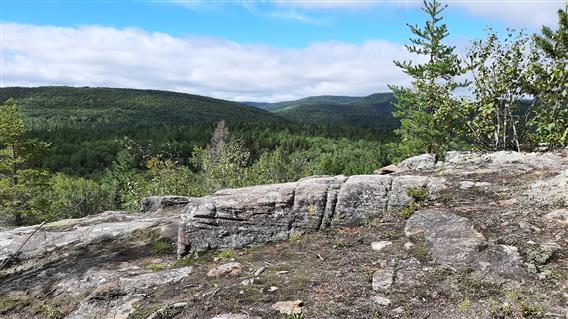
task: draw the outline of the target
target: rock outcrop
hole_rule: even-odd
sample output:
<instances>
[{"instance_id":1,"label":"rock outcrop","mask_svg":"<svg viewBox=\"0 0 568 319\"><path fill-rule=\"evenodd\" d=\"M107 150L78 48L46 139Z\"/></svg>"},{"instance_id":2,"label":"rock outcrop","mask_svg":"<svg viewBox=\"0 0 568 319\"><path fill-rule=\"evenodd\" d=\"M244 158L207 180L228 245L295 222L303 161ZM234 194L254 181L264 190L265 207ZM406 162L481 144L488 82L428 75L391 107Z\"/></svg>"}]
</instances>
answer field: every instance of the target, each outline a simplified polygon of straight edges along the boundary
<instances>
[{"instance_id":1,"label":"rock outcrop","mask_svg":"<svg viewBox=\"0 0 568 319\"><path fill-rule=\"evenodd\" d=\"M315 176L295 182L224 190L205 197L156 196L142 200L140 212L108 212L80 219L64 220L37 226L0 230L0 264L11 259L0 271L0 317L10 319L53 318L173 318L274 318L301 313L307 318L458 318L564 318L568 313L568 149L553 153L531 153L499 152L486 154L467 152L449 152L442 161L429 154L409 159L397 167L377 172L385 175L335 176Z\"/></svg>"},{"instance_id":2,"label":"rock outcrop","mask_svg":"<svg viewBox=\"0 0 568 319\"><path fill-rule=\"evenodd\" d=\"M270 242L288 239L291 235L322 230L330 227L361 226L389 211L398 211L413 199L407 193L408 188L423 188L429 190L432 197L446 187L443 178L420 176L391 176L361 175L359 176L312 177L291 183L256 186L238 189L223 190L202 198L190 199L181 217L178 244L178 255L182 257L188 253L216 249L238 248L256 246Z\"/></svg>"}]
</instances>

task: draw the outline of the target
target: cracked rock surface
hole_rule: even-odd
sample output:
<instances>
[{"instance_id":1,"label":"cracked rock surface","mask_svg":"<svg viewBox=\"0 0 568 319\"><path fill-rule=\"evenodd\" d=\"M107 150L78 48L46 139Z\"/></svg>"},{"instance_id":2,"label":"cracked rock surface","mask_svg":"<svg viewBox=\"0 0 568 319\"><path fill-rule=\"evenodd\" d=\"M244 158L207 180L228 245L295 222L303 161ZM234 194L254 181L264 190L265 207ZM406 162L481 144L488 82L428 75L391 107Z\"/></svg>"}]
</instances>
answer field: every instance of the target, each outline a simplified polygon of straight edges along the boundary
<instances>
[{"instance_id":1,"label":"cracked rock surface","mask_svg":"<svg viewBox=\"0 0 568 319\"><path fill-rule=\"evenodd\" d=\"M42 227L0 273L0 319L64 318L197 319L283 318L286 313L301 311L304 318L349 319L387 318L474 319L565 318L568 313L568 187L568 149L552 153L528 153L500 152L493 153L449 152L442 162L429 154L409 159L403 167L388 175L332 176L315 176L292 183L265 185L221 191L202 198L175 196L156 196L143 200L141 212L108 212L80 219L58 221ZM5 260L38 226L0 230L0 258Z\"/></svg>"}]
</instances>

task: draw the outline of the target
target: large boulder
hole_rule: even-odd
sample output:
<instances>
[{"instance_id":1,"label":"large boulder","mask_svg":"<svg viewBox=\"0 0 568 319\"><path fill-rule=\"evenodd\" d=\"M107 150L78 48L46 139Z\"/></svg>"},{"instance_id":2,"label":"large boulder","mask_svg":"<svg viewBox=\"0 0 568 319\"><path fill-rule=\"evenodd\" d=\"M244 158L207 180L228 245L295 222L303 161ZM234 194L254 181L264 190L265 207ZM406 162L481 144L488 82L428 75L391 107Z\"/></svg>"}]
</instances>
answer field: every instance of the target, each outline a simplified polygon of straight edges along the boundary
<instances>
[{"instance_id":1,"label":"large boulder","mask_svg":"<svg viewBox=\"0 0 568 319\"><path fill-rule=\"evenodd\" d=\"M352 177L338 176L323 176L306 178L294 183L273 184L234 189L221 190L212 195L190 200L181 217L178 241L178 255L183 256L191 251L203 251L211 249L236 248L255 246L274 241L284 240L297 233L313 232L333 226L353 226L362 225L377 217L382 216L386 211L400 209L413 199L405 191L411 187L422 187L430 189L434 193L444 188L444 179L432 177L414 176L361 175Z\"/></svg>"},{"instance_id":2,"label":"large boulder","mask_svg":"<svg viewBox=\"0 0 568 319\"><path fill-rule=\"evenodd\" d=\"M403 160L398 166L399 169L414 170L430 170L435 168L437 159L435 154L424 154L416 156Z\"/></svg>"}]
</instances>

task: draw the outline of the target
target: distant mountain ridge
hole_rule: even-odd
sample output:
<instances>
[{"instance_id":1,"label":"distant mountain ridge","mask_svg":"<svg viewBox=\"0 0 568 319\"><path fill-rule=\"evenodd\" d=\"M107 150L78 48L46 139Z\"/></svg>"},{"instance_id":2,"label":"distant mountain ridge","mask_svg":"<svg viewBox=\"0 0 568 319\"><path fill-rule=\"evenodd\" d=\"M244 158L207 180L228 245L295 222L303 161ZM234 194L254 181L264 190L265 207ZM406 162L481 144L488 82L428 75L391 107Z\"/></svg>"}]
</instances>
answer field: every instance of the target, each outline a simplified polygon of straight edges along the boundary
<instances>
[{"instance_id":1,"label":"distant mountain ridge","mask_svg":"<svg viewBox=\"0 0 568 319\"><path fill-rule=\"evenodd\" d=\"M309 97L297 100L272 103L260 102L244 102L244 104L264 109L272 112L292 121L310 123L329 124L357 126L375 126L379 125L384 128L392 128L398 126L398 121L392 117L392 113L394 110L392 103L394 100L392 93L377 93L362 97L342 96L335 96L329 95Z\"/></svg>"}]
</instances>

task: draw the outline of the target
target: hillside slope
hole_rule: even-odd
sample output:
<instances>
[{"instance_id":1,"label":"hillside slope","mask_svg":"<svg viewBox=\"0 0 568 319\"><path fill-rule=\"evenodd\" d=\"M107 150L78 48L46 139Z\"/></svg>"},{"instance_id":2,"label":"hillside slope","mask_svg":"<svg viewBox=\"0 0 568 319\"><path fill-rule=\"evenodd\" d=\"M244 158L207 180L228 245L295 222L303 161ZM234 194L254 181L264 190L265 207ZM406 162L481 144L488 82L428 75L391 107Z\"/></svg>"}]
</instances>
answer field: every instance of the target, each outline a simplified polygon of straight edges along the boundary
<instances>
[{"instance_id":1,"label":"hillside slope","mask_svg":"<svg viewBox=\"0 0 568 319\"><path fill-rule=\"evenodd\" d=\"M236 122L278 122L283 120L279 117L263 110L233 102L202 96L165 91L109 88L98 88L52 87L22 88L15 87L11 88L0 88L0 102L13 97L32 123L40 126L61 123L71 124L86 123L122 124L126 123L147 124L198 123L213 123L223 119Z\"/></svg>"},{"instance_id":2,"label":"hillside slope","mask_svg":"<svg viewBox=\"0 0 568 319\"><path fill-rule=\"evenodd\" d=\"M25 114L29 138L35 138L52 144L49 153L33 162L35 166L85 177L98 174L112 163L117 153L125 147L123 142L126 137L142 145L150 152L184 160L190 158L194 146L202 146L209 141L213 129L219 120L225 119L232 131L242 130L246 132L256 128L287 126L289 121L267 111L233 102L194 95L164 91L106 88L41 87L36 88L0 88L0 103L12 97Z\"/></svg>"},{"instance_id":3,"label":"hillside slope","mask_svg":"<svg viewBox=\"0 0 568 319\"><path fill-rule=\"evenodd\" d=\"M255 106L275 113L285 118L298 122L319 123L360 126L379 126L383 128L392 128L398 126L398 121L392 117L393 107L392 108L393 96L391 93L378 93L363 97L335 96L320 96L308 97L300 100L271 103L246 102L246 104Z\"/></svg>"}]
</instances>

